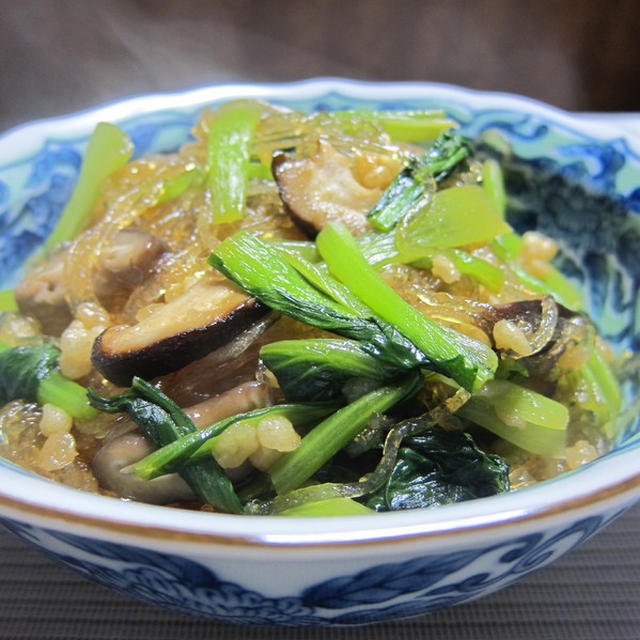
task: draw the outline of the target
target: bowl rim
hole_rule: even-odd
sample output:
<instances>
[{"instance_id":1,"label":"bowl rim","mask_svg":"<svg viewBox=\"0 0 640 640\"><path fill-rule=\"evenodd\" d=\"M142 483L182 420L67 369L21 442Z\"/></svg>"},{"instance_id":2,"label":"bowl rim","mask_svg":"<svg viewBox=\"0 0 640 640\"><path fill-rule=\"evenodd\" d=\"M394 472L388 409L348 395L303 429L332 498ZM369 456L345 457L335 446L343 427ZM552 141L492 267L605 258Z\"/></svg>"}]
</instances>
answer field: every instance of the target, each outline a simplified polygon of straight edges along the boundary
<instances>
[{"instance_id":1,"label":"bowl rim","mask_svg":"<svg viewBox=\"0 0 640 640\"><path fill-rule=\"evenodd\" d=\"M72 489L10 466L0 466L0 488L0 513L27 522L45 522L53 528L81 525L93 536L104 532L160 540L259 547L326 547L387 542L391 540L433 540L457 534L493 533L521 523L536 523L549 518L568 519L605 505L629 503L640 496L640 473L633 463L638 454L637 448L617 452L558 479L543 482L517 492L450 505L446 509L394 512L372 515L293 519L276 516L242 516L185 511L172 508L118 500ZM625 151L640 161L640 128L635 132L627 120L595 114L572 113L530 98L502 92L487 92L440 83L418 82L368 82L337 78L318 78L288 83L237 83L221 84L169 93L154 93L126 98L65 115L42 119L12 128L0 136L0 167L10 155L15 160L15 148L36 148L53 135L85 135L98 120L120 121L159 110L196 109L209 103L242 96L282 100L312 98L335 93L351 98L383 100L434 98L456 99L475 108L492 108L518 111L540 116L589 138L620 141Z\"/></svg>"},{"instance_id":2,"label":"bowl rim","mask_svg":"<svg viewBox=\"0 0 640 640\"><path fill-rule=\"evenodd\" d=\"M627 451L605 458L588 468L581 468L559 479L545 481L518 491L450 505L443 509L412 510L353 516L296 518L209 513L114 499L67 487L17 468L12 474L20 474L21 488L3 485L0 494L0 514L11 519L56 530L81 531L89 537L122 537L159 543L184 543L236 547L244 550L254 548L367 548L391 542L442 544L461 537L472 538L474 542L503 535L521 525L543 529L550 523L574 521L591 513L602 513L610 509L624 509L640 497L640 471L629 473L630 464L621 465L619 458L627 454L629 461L637 451ZM10 479L13 469L0 467L0 478ZM608 481L596 483L591 472Z\"/></svg>"},{"instance_id":3,"label":"bowl rim","mask_svg":"<svg viewBox=\"0 0 640 640\"><path fill-rule=\"evenodd\" d=\"M473 107L495 107L498 100L501 109L514 109L520 112L525 106L528 113L552 118L567 129L604 140L624 139L627 149L640 160L640 113L605 113L571 112L530 97L499 91L486 91L438 82L416 81L371 81L327 76L280 83L234 82L213 84L172 92L154 92L128 96L56 116L41 118L13 126L0 134L0 168L2 164L4 147L12 148L14 142L27 142L31 145L42 143L49 133L90 131L97 121L104 120L115 122L156 111L157 103L162 102L162 110L188 108L194 108L222 100L243 97L271 99L302 99L335 93L362 99L378 99L383 92L392 93L393 99L420 99L429 90L429 97L460 97Z\"/></svg>"}]
</instances>

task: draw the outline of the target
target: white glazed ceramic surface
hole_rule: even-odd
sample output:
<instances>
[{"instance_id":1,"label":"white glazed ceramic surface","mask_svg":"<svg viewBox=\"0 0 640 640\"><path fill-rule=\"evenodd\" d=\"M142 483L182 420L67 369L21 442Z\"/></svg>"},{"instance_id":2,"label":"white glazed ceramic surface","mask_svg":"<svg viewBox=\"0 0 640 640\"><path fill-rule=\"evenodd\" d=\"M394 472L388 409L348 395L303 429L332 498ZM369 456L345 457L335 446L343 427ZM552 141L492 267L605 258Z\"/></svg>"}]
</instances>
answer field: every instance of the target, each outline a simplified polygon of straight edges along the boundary
<instances>
[{"instance_id":1,"label":"white glazed ceramic surface","mask_svg":"<svg viewBox=\"0 0 640 640\"><path fill-rule=\"evenodd\" d=\"M489 593L554 560L605 525L638 497L640 490L638 421L627 429L611 453L578 471L521 491L435 509L324 519L234 516L186 511L116 500L68 489L0 461L0 516L7 528L90 577L160 606L234 622L294 625L358 624L418 614ZM0 286L10 286L20 274L20 265L49 232L73 186L84 145L97 120L117 122L133 137L137 154L171 149L183 142L201 107L237 97L256 97L307 110L322 108L444 108L462 124L462 131L473 137L491 127L503 131L524 163L521 178L534 184L535 197L517 193L514 224L521 229L534 225L563 240L559 265L582 290L605 336L619 348L637 348L640 229L640 143L623 121L570 114L524 98L421 83L382 84L326 79L286 85L227 85L168 95L143 96L66 117L33 123L8 132L0 141ZM548 204L548 211L533 210L540 202Z\"/></svg>"}]
</instances>

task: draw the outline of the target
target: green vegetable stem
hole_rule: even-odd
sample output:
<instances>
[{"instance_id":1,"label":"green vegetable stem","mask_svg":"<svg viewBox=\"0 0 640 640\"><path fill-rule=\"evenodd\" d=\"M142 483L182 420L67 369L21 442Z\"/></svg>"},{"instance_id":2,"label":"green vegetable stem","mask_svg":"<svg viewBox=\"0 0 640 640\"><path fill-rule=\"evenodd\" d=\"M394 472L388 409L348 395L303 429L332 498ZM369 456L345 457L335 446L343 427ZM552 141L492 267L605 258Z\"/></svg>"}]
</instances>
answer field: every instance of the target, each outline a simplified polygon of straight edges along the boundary
<instances>
[{"instance_id":1,"label":"green vegetable stem","mask_svg":"<svg viewBox=\"0 0 640 640\"><path fill-rule=\"evenodd\" d=\"M192 168L164 181L161 192L158 196L156 204L162 204L180 196L185 193L188 188L194 184L200 184L203 180L204 175L202 171L196 168Z\"/></svg>"},{"instance_id":2,"label":"green vegetable stem","mask_svg":"<svg viewBox=\"0 0 640 640\"><path fill-rule=\"evenodd\" d=\"M194 432L190 431L179 438L168 443L139 461L123 469L123 473L135 473L140 477L147 480L181 469L186 464L211 455L213 440L232 424L240 421L257 424L266 417L271 416L285 417L300 428L317 422L340 406L335 402L288 404L256 409L229 417Z\"/></svg>"},{"instance_id":3,"label":"green vegetable stem","mask_svg":"<svg viewBox=\"0 0 640 640\"><path fill-rule=\"evenodd\" d=\"M350 498L342 497L337 497L297 505L281 511L277 515L285 516L308 517L325 517L373 514L374 510Z\"/></svg>"},{"instance_id":4,"label":"green vegetable stem","mask_svg":"<svg viewBox=\"0 0 640 640\"><path fill-rule=\"evenodd\" d=\"M453 248L443 249L435 247L424 247L420 252L418 258L401 253L396 244L395 233L374 233L361 234L357 239L358 244L368 262L377 269L396 262L424 268L431 268L433 258L440 253L450 260L458 271L475 279L478 283L495 292L499 292L503 285L505 279L503 271L498 267L485 260L459 248Z\"/></svg>"},{"instance_id":5,"label":"green vegetable stem","mask_svg":"<svg viewBox=\"0 0 640 640\"><path fill-rule=\"evenodd\" d=\"M607 437L613 442L619 434L624 422L620 418L623 402L619 383L611 368L597 348L592 351L589 360L574 374L579 380L578 384L582 392L583 402L603 420L603 429Z\"/></svg>"},{"instance_id":6,"label":"green vegetable stem","mask_svg":"<svg viewBox=\"0 0 640 640\"><path fill-rule=\"evenodd\" d=\"M5 311L17 311L18 309L13 290L8 289L6 290L0 290L0 312Z\"/></svg>"},{"instance_id":7,"label":"green vegetable stem","mask_svg":"<svg viewBox=\"0 0 640 640\"><path fill-rule=\"evenodd\" d=\"M328 417L310 431L302 440L298 448L285 454L270 467L269 474L278 494L285 494L297 488L314 474L331 458L348 444L366 426L372 414L385 412L403 400L415 394L422 387L422 377L418 374L411 374L398 383L381 387L365 395Z\"/></svg>"},{"instance_id":8,"label":"green vegetable stem","mask_svg":"<svg viewBox=\"0 0 640 640\"><path fill-rule=\"evenodd\" d=\"M597 349L595 349L586 363L571 376L582 389L593 410L604 419L603 427L605 434L611 439L615 439L621 424L615 420L622 408L622 400L619 384L611 369ZM491 244L492 249L499 258L504 261L521 282L534 291L547 295L551 295L560 303L569 309L580 312L584 307L584 300L580 293L562 273L553 267L545 277L541 278L534 277L516 263L522 244L522 238L513 232L495 237Z\"/></svg>"},{"instance_id":9,"label":"green vegetable stem","mask_svg":"<svg viewBox=\"0 0 640 640\"><path fill-rule=\"evenodd\" d=\"M55 345L48 343L11 347L0 340L0 404L5 404L10 401L19 398L44 404L52 404L61 408L73 417L88 420L95 418L98 412L89 405L86 388L66 378L60 373L58 363L60 352Z\"/></svg>"},{"instance_id":10,"label":"green vegetable stem","mask_svg":"<svg viewBox=\"0 0 640 640\"><path fill-rule=\"evenodd\" d=\"M250 162L250 147L254 130L261 116L261 109L256 105L244 102L227 104L216 112L210 125L207 152L208 176L208 191L211 207L212 221L216 223L228 223L242 218L245 204L246 187L250 170L253 172Z\"/></svg>"},{"instance_id":11,"label":"green vegetable stem","mask_svg":"<svg viewBox=\"0 0 640 640\"><path fill-rule=\"evenodd\" d=\"M556 301L569 309L576 311L581 310L584 306L584 302L580 294L563 274L551 266L549 273L542 278L534 277L516 263L523 239L516 233L507 233L496 236L491 243L491 247L496 256L503 260L522 283L533 291L545 294L553 295Z\"/></svg>"},{"instance_id":12,"label":"green vegetable stem","mask_svg":"<svg viewBox=\"0 0 640 640\"><path fill-rule=\"evenodd\" d=\"M344 225L330 224L324 227L317 238L317 247L333 274L378 315L410 340L428 357L430 367L452 378L470 391L476 389L493 376L498 363L495 353L487 346L453 330L435 323L402 299L377 273L365 258L354 239Z\"/></svg>"},{"instance_id":13,"label":"green vegetable stem","mask_svg":"<svg viewBox=\"0 0 640 640\"><path fill-rule=\"evenodd\" d=\"M502 217L505 218L506 206L506 194L502 170L499 163L494 158L489 158L483 162L482 169L482 185L485 191L493 201Z\"/></svg>"},{"instance_id":14,"label":"green vegetable stem","mask_svg":"<svg viewBox=\"0 0 640 640\"><path fill-rule=\"evenodd\" d=\"M401 111L396 110L380 111L354 110L341 110L322 113L320 118L332 120L342 120L354 122L362 121L362 123L373 122L382 128L393 140L401 142L420 142L434 139L442 133L458 126L457 122L446 117L445 111L439 110L425 111L427 110Z\"/></svg>"},{"instance_id":15,"label":"green vegetable stem","mask_svg":"<svg viewBox=\"0 0 640 640\"><path fill-rule=\"evenodd\" d=\"M434 248L449 248L490 241L494 236L511 232L511 227L505 222L493 201L482 188L476 185L464 185L441 190L435 193L426 205L411 212L396 230L396 245L401 254L408 258L417 259L432 252Z\"/></svg>"},{"instance_id":16,"label":"green vegetable stem","mask_svg":"<svg viewBox=\"0 0 640 640\"><path fill-rule=\"evenodd\" d=\"M425 206L435 190L435 185L447 177L458 164L472 153L472 147L465 138L457 134L446 132L440 135L431 148L423 156L412 158L406 166L393 181L367 215L370 223L377 231L389 231L412 210Z\"/></svg>"},{"instance_id":17,"label":"green vegetable stem","mask_svg":"<svg viewBox=\"0 0 640 640\"><path fill-rule=\"evenodd\" d=\"M198 431L196 427L188 416L169 398L147 382L137 377L133 380L131 389L120 394L110 397L103 397L89 389L89 398L92 405L98 410L110 413L125 412L134 421L153 442L160 446L166 445L181 437ZM209 457L184 467L180 470L180 474L201 500L223 511L233 513L242 513L242 505L229 479L213 458Z\"/></svg>"},{"instance_id":18,"label":"green vegetable stem","mask_svg":"<svg viewBox=\"0 0 640 640\"><path fill-rule=\"evenodd\" d=\"M567 408L561 403L519 385L503 380L495 380L487 383L480 393L474 395L458 410L457 415L481 426L507 441L527 451L541 455L557 458L564 457L569 414Z\"/></svg>"},{"instance_id":19,"label":"green vegetable stem","mask_svg":"<svg viewBox=\"0 0 640 640\"><path fill-rule=\"evenodd\" d=\"M476 257L472 254L457 248L444 249L441 253L450 260L459 272L473 277L477 282L493 292L499 292L504 283L504 274L500 268L481 258Z\"/></svg>"},{"instance_id":20,"label":"green vegetable stem","mask_svg":"<svg viewBox=\"0 0 640 640\"><path fill-rule=\"evenodd\" d=\"M133 150L133 145L126 133L113 124L101 122L96 126L87 146L76 186L54 229L44 244L44 249L48 250L56 244L73 239L89 223L89 214L99 199L101 186L105 178L128 162Z\"/></svg>"}]
</instances>

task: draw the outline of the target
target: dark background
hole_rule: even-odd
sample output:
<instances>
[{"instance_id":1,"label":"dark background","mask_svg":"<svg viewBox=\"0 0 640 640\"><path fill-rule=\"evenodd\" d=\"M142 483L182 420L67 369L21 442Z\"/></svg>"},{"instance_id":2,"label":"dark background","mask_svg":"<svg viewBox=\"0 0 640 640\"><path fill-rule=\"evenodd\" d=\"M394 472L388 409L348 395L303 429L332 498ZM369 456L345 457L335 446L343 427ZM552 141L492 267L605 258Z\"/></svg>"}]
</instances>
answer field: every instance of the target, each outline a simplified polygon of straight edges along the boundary
<instances>
[{"instance_id":1,"label":"dark background","mask_svg":"<svg viewBox=\"0 0 640 640\"><path fill-rule=\"evenodd\" d=\"M287 81L324 74L376 80L426 80L452 83L480 89L507 91L531 96L570 110L617 110L636 111L640 109L640 2L636 0L442 1L420 0L212 0L0 0L0 130L36 118L64 113L125 96L154 91L171 91L224 81Z\"/></svg>"}]
</instances>

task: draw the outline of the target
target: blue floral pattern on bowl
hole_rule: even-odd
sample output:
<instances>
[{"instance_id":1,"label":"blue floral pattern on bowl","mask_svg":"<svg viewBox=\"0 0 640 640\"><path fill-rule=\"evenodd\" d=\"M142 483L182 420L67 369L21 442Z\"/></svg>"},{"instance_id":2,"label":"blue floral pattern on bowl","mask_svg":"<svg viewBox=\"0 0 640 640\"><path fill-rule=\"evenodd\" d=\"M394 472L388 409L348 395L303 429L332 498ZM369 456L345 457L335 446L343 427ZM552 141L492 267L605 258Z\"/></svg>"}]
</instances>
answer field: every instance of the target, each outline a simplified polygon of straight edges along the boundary
<instances>
[{"instance_id":1,"label":"blue floral pattern on bowl","mask_svg":"<svg viewBox=\"0 0 640 640\"><path fill-rule=\"evenodd\" d=\"M309 586L300 593L271 597L218 577L215 571L190 558L48 530L7 520L0 520L5 527L24 540L44 549L51 556L94 580L147 602L184 613L216 619L224 622L292 626L356 625L424 614L439 608L461 603L507 586L530 572L547 564L580 544L617 516L618 512L585 518L559 530L532 533L487 546L437 555L428 555L397 563L378 564L352 575L343 575Z\"/></svg>"}]
</instances>

